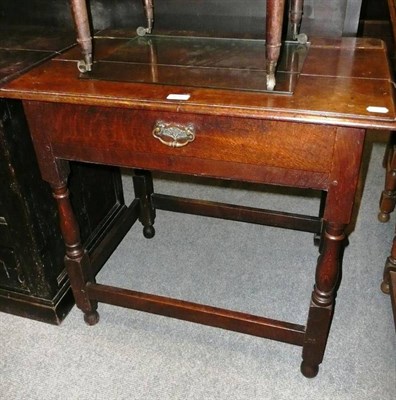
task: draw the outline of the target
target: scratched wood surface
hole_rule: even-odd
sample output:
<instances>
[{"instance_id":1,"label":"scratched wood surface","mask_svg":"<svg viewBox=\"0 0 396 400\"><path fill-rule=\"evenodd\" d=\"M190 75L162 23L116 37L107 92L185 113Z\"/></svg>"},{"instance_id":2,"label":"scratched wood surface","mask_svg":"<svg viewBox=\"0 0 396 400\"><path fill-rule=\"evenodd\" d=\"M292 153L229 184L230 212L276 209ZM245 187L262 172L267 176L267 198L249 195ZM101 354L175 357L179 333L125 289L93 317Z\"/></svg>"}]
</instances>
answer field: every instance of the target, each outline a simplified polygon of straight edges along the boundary
<instances>
[{"instance_id":1,"label":"scratched wood surface","mask_svg":"<svg viewBox=\"0 0 396 400\"><path fill-rule=\"evenodd\" d=\"M49 29L37 26L12 26L0 24L0 84L4 83L12 79L36 65L58 54L63 50L73 45L75 41L73 32L71 30Z\"/></svg>"}]
</instances>

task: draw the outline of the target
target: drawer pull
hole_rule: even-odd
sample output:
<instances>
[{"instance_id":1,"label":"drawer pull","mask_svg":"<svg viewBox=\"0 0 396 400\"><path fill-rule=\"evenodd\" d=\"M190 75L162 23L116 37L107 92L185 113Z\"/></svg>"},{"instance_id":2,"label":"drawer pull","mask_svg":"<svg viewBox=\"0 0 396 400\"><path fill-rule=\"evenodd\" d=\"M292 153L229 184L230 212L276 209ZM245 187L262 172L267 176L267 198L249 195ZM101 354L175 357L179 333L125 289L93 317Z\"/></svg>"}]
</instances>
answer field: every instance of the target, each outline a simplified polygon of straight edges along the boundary
<instances>
[{"instance_id":1,"label":"drawer pull","mask_svg":"<svg viewBox=\"0 0 396 400\"><path fill-rule=\"evenodd\" d=\"M195 129L193 124L188 124L184 125L173 123L167 123L163 121L157 121L152 132L154 137L158 139L162 143L168 146L173 147L182 147L193 141L195 138Z\"/></svg>"}]
</instances>

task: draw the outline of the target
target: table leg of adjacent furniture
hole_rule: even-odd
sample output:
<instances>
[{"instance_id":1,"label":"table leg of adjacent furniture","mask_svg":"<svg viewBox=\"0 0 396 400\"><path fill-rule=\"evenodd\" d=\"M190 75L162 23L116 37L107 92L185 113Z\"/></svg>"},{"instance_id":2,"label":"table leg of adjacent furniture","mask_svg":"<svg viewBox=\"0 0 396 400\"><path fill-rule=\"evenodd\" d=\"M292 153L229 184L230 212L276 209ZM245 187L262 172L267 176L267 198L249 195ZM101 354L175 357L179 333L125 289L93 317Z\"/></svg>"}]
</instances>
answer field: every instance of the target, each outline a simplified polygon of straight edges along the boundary
<instances>
[{"instance_id":1,"label":"table leg of adjacent furniture","mask_svg":"<svg viewBox=\"0 0 396 400\"><path fill-rule=\"evenodd\" d=\"M396 328L396 268L394 269L389 271L389 279L390 293L392 305L394 320L395 330Z\"/></svg>"},{"instance_id":2,"label":"table leg of adjacent furniture","mask_svg":"<svg viewBox=\"0 0 396 400\"><path fill-rule=\"evenodd\" d=\"M396 203L396 132L391 132L384 157L383 165L386 169L385 184L384 190L382 191L380 201L380 210L378 216L379 222L388 222L390 218L390 214L394 211ZM384 267L383 280L381 284L381 289L385 294L389 294L391 298L394 320L395 328L396 330L396 236L394 236L391 253L387 259Z\"/></svg>"},{"instance_id":3,"label":"table leg of adjacent furniture","mask_svg":"<svg viewBox=\"0 0 396 400\"><path fill-rule=\"evenodd\" d=\"M73 18L77 33L77 42L80 44L82 53L84 58L78 62L78 67L79 71L83 73L91 70L92 66L92 50L93 50L91 33L87 7L86 4L86 0L69 0L71 5L72 13Z\"/></svg>"},{"instance_id":4,"label":"table leg of adjacent furniture","mask_svg":"<svg viewBox=\"0 0 396 400\"><path fill-rule=\"evenodd\" d=\"M266 56L267 90L274 90L276 83L275 74L281 50L283 23L286 0L267 0L266 35ZM81 47L83 59L78 62L78 70L83 73L92 70L92 39L86 1L84 0L69 0L77 33L77 41ZM144 0L148 28L139 27L137 31L138 35L142 36L147 33L151 33L154 17L153 12L153 4L152 0ZM303 1L299 0L294 0L292 4L292 12L291 12L293 27L293 31L298 31L298 27L301 21Z\"/></svg>"},{"instance_id":5,"label":"table leg of adjacent furniture","mask_svg":"<svg viewBox=\"0 0 396 400\"><path fill-rule=\"evenodd\" d=\"M386 170L384 191L382 191L380 201L380 210L378 216L379 222L388 222L390 218L390 214L394 211L396 203L396 134L392 132L387 147L385 154L383 163Z\"/></svg>"},{"instance_id":6,"label":"table leg of adjacent furniture","mask_svg":"<svg viewBox=\"0 0 396 400\"><path fill-rule=\"evenodd\" d=\"M390 256L387 258L384 270L383 279L381 286L381 290L386 294L389 294L391 298L393 312L395 325L396 330L396 234L393 240L393 243Z\"/></svg>"},{"instance_id":7,"label":"table leg of adjacent furniture","mask_svg":"<svg viewBox=\"0 0 396 400\"><path fill-rule=\"evenodd\" d=\"M283 22L285 6L285 0L267 0L266 30L266 61L267 83L267 90L274 90L276 83L275 75L276 69L280 55L282 39Z\"/></svg>"},{"instance_id":8,"label":"table leg of adjacent furniture","mask_svg":"<svg viewBox=\"0 0 396 400\"><path fill-rule=\"evenodd\" d=\"M290 8L289 21L291 25L292 36L293 40L297 40L298 38L299 30L302 19L303 10L303 6L304 0L292 0Z\"/></svg>"}]
</instances>

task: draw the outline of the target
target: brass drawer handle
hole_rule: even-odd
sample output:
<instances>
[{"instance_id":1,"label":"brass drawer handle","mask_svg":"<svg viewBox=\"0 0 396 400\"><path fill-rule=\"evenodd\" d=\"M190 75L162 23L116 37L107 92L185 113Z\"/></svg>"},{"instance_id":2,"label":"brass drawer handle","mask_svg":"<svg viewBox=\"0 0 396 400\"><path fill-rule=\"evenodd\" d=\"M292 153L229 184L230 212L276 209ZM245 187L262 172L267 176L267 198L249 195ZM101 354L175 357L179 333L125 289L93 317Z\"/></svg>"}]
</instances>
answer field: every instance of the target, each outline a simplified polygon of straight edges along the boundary
<instances>
[{"instance_id":1,"label":"brass drawer handle","mask_svg":"<svg viewBox=\"0 0 396 400\"><path fill-rule=\"evenodd\" d=\"M152 133L154 137L158 139L162 143L168 146L173 147L182 147L193 141L195 138L195 129L193 124L189 124L185 125L173 123L167 123L163 121L157 121L155 125Z\"/></svg>"}]
</instances>

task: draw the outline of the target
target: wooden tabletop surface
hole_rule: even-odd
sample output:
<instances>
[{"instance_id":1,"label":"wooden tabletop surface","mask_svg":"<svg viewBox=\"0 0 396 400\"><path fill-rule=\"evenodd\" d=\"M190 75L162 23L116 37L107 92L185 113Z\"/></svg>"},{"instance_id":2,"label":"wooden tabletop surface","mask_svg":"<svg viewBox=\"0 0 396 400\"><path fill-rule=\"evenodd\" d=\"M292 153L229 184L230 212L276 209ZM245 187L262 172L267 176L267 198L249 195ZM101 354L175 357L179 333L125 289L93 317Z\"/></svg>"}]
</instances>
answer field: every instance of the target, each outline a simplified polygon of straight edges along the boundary
<instances>
[{"instance_id":1,"label":"wooden tabletop surface","mask_svg":"<svg viewBox=\"0 0 396 400\"><path fill-rule=\"evenodd\" d=\"M59 56L46 62L2 87L0 91L0 97L80 104L139 108L178 112L187 112L216 115L225 115L276 120L308 122L333 125L396 130L396 116L394 100L394 88L383 42L375 39L357 38L344 38L340 39L313 39L302 69L294 94L290 95L186 86L164 85L149 83L120 82L107 80L80 79L75 60L81 59L78 47L68 50ZM105 41L113 40L115 44L121 38L97 38L96 43L96 60L107 55L108 45L104 46ZM185 101L167 99L169 94L189 94L189 99Z\"/></svg>"},{"instance_id":2,"label":"wooden tabletop surface","mask_svg":"<svg viewBox=\"0 0 396 400\"><path fill-rule=\"evenodd\" d=\"M73 32L56 29L45 28L36 26L12 26L2 25L0 28L0 85L14 79L34 66L44 61L53 57L72 45L75 41Z\"/></svg>"}]
</instances>

